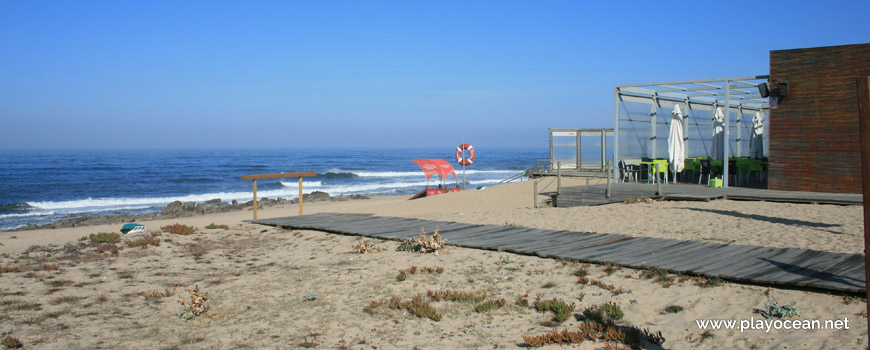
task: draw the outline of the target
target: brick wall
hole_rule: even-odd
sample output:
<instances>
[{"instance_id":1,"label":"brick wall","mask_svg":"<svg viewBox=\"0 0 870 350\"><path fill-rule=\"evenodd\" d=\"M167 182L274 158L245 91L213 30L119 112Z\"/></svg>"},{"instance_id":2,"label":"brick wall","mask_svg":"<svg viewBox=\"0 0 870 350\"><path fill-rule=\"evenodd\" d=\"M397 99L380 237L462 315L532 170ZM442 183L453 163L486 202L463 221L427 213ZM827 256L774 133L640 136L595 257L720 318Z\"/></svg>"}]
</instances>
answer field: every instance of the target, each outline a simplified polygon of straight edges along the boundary
<instances>
[{"instance_id":1,"label":"brick wall","mask_svg":"<svg viewBox=\"0 0 870 350\"><path fill-rule=\"evenodd\" d=\"M779 103L779 108L771 111L769 137L769 189L781 190L850 193L862 193L861 180L857 95L855 77L870 76L870 44L770 51L770 81L788 81L790 95Z\"/></svg>"}]
</instances>

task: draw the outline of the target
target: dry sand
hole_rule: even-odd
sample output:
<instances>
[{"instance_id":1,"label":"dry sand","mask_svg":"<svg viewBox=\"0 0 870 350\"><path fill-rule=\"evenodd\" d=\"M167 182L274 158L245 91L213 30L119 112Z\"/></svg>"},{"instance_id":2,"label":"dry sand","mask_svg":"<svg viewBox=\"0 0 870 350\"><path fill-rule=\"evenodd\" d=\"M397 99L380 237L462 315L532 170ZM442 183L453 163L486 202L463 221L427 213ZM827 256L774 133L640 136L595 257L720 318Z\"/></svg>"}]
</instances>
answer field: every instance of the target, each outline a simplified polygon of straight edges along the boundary
<instances>
[{"instance_id":1,"label":"dry sand","mask_svg":"<svg viewBox=\"0 0 870 350\"><path fill-rule=\"evenodd\" d=\"M842 296L731 283L701 288L698 280L673 277L670 286L642 277L643 270L621 269L498 252L449 247L438 255L396 251L397 242L372 240L386 250L362 255L352 249L362 238L311 231L289 231L246 223L252 212L244 211L143 223L150 229L138 237L158 235L159 247L121 249L118 256L94 251L96 246L77 239L96 232L117 232L118 225L0 233L0 267L17 267L19 271L0 274L0 337L14 336L30 349L153 348L160 349L267 348L378 349L433 348L524 348L523 336L568 328L575 331L581 323L575 316L556 326L552 315L514 304L518 296L556 298L576 304L575 315L585 308L613 301L626 314L619 324L663 333L665 349L725 348L856 349L867 346L865 302ZM524 182L411 201L403 197L376 197L370 200L305 204L306 213L346 212L645 236L858 253L862 252L862 207L725 201L618 204L597 207L532 209L531 183ZM800 320L850 320L848 330L699 330L695 319L763 319L757 312L768 300L796 307ZM486 293L488 300L505 299L507 306L490 312L476 313L472 302L432 302L442 316L440 322L381 306L368 313L362 310L372 302L395 296L407 300L428 290ZM178 318L179 298L196 285L209 293L209 311L189 322ZM582 268L589 274L585 277L629 291L618 296L598 286L579 283L575 272ZM184 236L160 232L159 226L178 223L201 227L196 234ZM297 206L262 209L261 217L296 216ZM419 272L397 282L397 274L412 267L443 267L443 274ZM586 341L578 345L550 345L543 348L603 349L607 343ZM166 298L146 299L142 294L167 290L175 292ZM230 229L201 229L210 223L230 225ZM662 311L671 304L684 308L675 314Z\"/></svg>"}]
</instances>

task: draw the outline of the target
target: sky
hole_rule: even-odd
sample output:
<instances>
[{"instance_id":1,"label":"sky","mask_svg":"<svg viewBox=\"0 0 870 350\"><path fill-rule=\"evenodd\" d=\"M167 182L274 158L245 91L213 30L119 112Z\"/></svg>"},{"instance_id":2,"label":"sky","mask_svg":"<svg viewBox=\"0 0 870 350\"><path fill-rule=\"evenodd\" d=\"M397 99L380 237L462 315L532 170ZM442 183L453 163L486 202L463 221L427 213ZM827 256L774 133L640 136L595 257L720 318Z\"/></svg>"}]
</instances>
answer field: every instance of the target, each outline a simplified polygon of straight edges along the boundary
<instances>
[{"instance_id":1,"label":"sky","mask_svg":"<svg viewBox=\"0 0 870 350\"><path fill-rule=\"evenodd\" d=\"M463 139L477 147L547 148L547 128L613 128L613 87L620 84L760 75L769 74L769 51L870 42L866 20L870 1L690 1L200 1L0 1L0 149L85 149L454 147Z\"/></svg>"}]
</instances>

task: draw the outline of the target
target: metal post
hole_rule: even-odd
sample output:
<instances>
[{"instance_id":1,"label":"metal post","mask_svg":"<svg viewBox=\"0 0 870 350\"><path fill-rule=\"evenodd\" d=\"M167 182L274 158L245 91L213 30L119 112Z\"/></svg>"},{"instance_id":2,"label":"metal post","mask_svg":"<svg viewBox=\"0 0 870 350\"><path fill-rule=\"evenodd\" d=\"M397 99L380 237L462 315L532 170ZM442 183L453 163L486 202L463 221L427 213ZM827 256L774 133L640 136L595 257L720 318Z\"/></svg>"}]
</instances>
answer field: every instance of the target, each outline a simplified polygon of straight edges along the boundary
<instances>
[{"instance_id":1,"label":"metal post","mask_svg":"<svg viewBox=\"0 0 870 350\"><path fill-rule=\"evenodd\" d=\"M650 104L650 125L649 136L650 134L648 149L648 157L655 160L657 148L656 146L657 142L656 128L657 118L658 100L657 95L655 92L652 97L652 104Z\"/></svg>"},{"instance_id":2,"label":"metal post","mask_svg":"<svg viewBox=\"0 0 870 350\"><path fill-rule=\"evenodd\" d=\"M581 154L581 138L582 134L580 130L576 130L576 160L575 158L576 164L576 170L579 172L581 168L581 163L582 159Z\"/></svg>"},{"instance_id":3,"label":"metal post","mask_svg":"<svg viewBox=\"0 0 870 350\"><path fill-rule=\"evenodd\" d=\"M299 215L302 216L303 214L303 178L299 176L298 180L299 184Z\"/></svg>"},{"instance_id":4,"label":"metal post","mask_svg":"<svg viewBox=\"0 0 870 350\"><path fill-rule=\"evenodd\" d=\"M730 146L730 133L729 129L730 109L730 80L725 80L725 110L724 125L723 150L723 188L729 187L729 162L730 154L729 150Z\"/></svg>"},{"instance_id":5,"label":"metal post","mask_svg":"<svg viewBox=\"0 0 870 350\"><path fill-rule=\"evenodd\" d=\"M605 195L606 198L610 198L612 195L612 180L610 176L608 176L607 179L607 187ZM606 171L611 171L612 169L612 164L613 163L608 160L605 165Z\"/></svg>"},{"instance_id":6,"label":"metal post","mask_svg":"<svg viewBox=\"0 0 870 350\"><path fill-rule=\"evenodd\" d=\"M601 133L601 164L602 170L606 170L606 161L607 163L606 154L606 130L602 130Z\"/></svg>"},{"instance_id":7,"label":"metal post","mask_svg":"<svg viewBox=\"0 0 870 350\"><path fill-rule=\"evenodd\" d=\"M660 163L656 162L654 164L654 169L655 173L654 174L656 181L656 195L660 197L662 193L661 188L661 181L658 181L659 167Z\"/></svg>"},{"instance_id":8,"label":"metal post","mask_svg":"<svg viewBox=\"0 0 870 350\"><path fill-rule=\"evenodd\" d=\"M859 117L861 159L862 174L863 200L865 204L863 212L864 216L865 274L865 280L870 282L870 259L868 259L868 247L870 247L870 205L866 205L870 202L870 77L862 77L856 79L857 85ZM869 289L865 283L866 295L870 300L870 288ZM867 303L867 307L868 315L870 315L870 303ZM870 322L868 322L868 337L870 337Z\"/></svg>"},{"instance_id":9,"label":"metal post","mask_svg":"<svg viewBox=\"0 0 870 350\"><path fill-rule=\"evenodd\" d=\"M561 162L557 162L557 194L561 195Z\"/></svg>"},{"instance_id":10,"label":"metal post","mask_svg":"<svg viewBox=\"0 0 870 350\"><path fill-rule=\"evenodd\" d=\"M253 181L253 214L254 220L258 219L257 210L258 210L257 191L257 181L255 178Z\"/></svg>"},{"instance_id":11,"label":"metal post","mask_svg":"<svg viewBox=\"0 0 870 350\"><path fill-rule=\"evenodd\" d=\"M614 152L614 156L613 163L618 164L619 160L619 102L619 88L615 88L614 91ZM615 181L618 174L614 173L611 175Z\"/></svg>"},{"instance_id":12,"label":"metal post","mask_svg":"<svg viewBox=\"0 0 870 350\"><path fill-rule=\"evenodd\" d=\"M554 152L553 133L553 129L549 127L549 155L550 161L549 166L551 167L554 162ZM546 171L549 175L551 168Z\"/></svg>"}]
</instances>

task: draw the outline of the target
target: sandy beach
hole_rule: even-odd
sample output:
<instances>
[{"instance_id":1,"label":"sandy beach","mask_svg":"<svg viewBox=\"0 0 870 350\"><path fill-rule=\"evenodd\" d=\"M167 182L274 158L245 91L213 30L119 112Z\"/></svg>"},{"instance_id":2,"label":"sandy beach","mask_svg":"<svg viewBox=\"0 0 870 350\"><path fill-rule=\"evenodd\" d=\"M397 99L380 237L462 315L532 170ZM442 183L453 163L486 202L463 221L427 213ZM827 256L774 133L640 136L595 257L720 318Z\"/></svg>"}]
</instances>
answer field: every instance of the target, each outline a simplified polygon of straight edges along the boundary
<instances>
[{"instance_id":1,"label":"sandy beach","mask_svg":"<svg viewBox=\"0 0 870 350\"><path fill-rule=\"evenodd\" d=\"M867 347L865 302L858 298L828 293L715 281L671 275L649 278L647 271L447 246L439 254L398 251L399 242L370 240L368 245L378 251L361 254L354 250L365 238L302 230L292 231L248 223L253 213L242 211L146 222L147 232L122 237L117 255L86 238L90 234L118 231L120 225L0 233L0 310L0 336L18 338L26 349L154 348L159 349L296 349L522 348L528 346L524 336L542 335L553 330L575 330L584 323L581 311L607 303L617 305L625 315L614 323L621 328L660 332L665 341L660 346L644 340L646 348L854 349ZM531 181L408 201L406 196L378 196L368 200L305 203L305 214L326 212L357 213L486 224L493 224L737 244L803 248L845 253L863 253L862 207L735 201L625 203L583 208L532 208ZM696 320L759 320L767 302L793 306L800 314L783 320L848 321L848 329L701 330ZM208 293L208 310L188 321L179 318L179 298L190 300L189 288ZM554 314L516 303L519 297L533 304L537 296L540 300L557 299L576 306L563 322L554 321ZM394 296L408 303L418 294L441 315L439 320L416 316L406 308L390 308L388 300ZM505 300L503 306L487 311L474 311L480 301L435 300L426 294L448 292L484 295L487 301ZM541 347L590 349L626 347L621 343L587 340L582 343ZM298 215L296 204L261 209L260 218ZM192 235L164 233L159 227L178 223L200 228ZM126 243L146 237L159 241L159 246L128 247ZM228 225L228 229L204 229L211 224ZM565 185L581 185L579 181L567 180ZM620 293L601 288L610 285Z\"/></svg>"}]
</instances>

